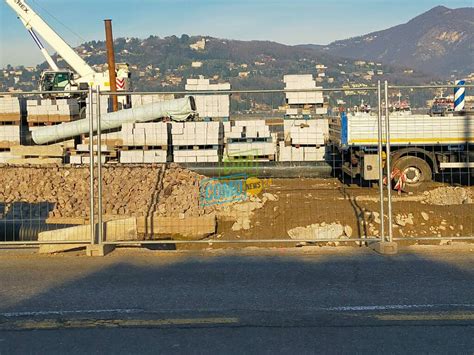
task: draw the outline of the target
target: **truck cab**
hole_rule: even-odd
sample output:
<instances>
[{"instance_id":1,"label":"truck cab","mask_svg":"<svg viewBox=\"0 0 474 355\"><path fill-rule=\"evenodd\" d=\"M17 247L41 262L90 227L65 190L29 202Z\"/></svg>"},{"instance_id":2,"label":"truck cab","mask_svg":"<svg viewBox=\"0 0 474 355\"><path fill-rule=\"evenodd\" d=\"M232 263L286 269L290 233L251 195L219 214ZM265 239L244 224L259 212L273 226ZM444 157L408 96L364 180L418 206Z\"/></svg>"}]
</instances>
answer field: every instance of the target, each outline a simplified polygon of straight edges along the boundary
<instances>
[{"instance_id":1,"label":"truck cab","mask_svg":"<svg viewBox=\"0 0 474 355\"><path fill-rule=\"evenodd\" d=\"M75 88L74 81L74 74L70 71L43 71L40 81L40 91L66 91L73 90L73 85Z\"/></svg>"}]
</instances>

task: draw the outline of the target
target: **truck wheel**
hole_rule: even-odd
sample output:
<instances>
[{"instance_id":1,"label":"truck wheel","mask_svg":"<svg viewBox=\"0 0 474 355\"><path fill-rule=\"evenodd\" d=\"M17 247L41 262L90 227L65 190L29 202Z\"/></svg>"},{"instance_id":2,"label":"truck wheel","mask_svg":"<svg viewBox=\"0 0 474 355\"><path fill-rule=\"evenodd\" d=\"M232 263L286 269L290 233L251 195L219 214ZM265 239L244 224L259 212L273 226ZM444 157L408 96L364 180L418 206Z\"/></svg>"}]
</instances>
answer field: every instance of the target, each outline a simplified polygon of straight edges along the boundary
<instances>
[{"instance_id":1,"label":"truck wheel","mask_svg":"<svg viewBox=\"0 0 474 355\"><path fill-rule=\"evenodd\" d=\"M398 169L406 176L406 180L403 189L406 192L413 192L419 189L424 182L428 182L432 180L432 170L428 163L424 160L420 158L411 156L404 156L399 159L395 162L394 167Z\"/></svg>"}]
</instances>

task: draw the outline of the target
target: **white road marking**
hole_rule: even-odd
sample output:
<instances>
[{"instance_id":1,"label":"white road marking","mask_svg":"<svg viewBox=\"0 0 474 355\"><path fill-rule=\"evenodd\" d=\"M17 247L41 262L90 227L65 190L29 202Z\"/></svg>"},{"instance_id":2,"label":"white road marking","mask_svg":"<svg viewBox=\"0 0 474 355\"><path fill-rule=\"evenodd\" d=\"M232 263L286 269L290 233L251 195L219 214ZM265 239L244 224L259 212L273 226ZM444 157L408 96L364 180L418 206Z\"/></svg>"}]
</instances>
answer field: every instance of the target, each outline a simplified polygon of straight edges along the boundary
<instances>
[{"instance_id":1,"label":"white road marking","mask_svg":"<svg viewBox=\"0 0 474 355\"><path fill-rule=\"evenodd\" d=\"M422 309L445 308L474 308L474 304L393 304L391 305L376 305L360 306L362 305L348 306L322 307L312 308L313 310L326 311L346 312L347 311L372 311L399 310ZM0 313L0 317L5 317L9 318L35 316L63 315L74 314L99 314L112 313L131 314L146 313L146 311L142 309L99 309L97 310L80 310L36 311L12 312ZM211 310L214 311L225 312L225 310ZM183 309L180 311L191 311L193 310ZM152 310L150 313L154 313Z\"/></svg>"},{"instance_id":2,"label":"white road marking","mask_svg":"<svg viewBox=\"0 0 474 355\"><path fill-rule=\"evenodd\" d=\"M380 311L387 310L401 310L431 308L461 307L474 308L474 304L416 304L412 305L402 304L397 305L384 305L362 306L343 306L322 308L323 310L334 311L373 311L382 310Z\"/></svg>"},{"instance_id":3,"label":"white road marking","mask_svg":"<svg viewBox=\"0 0 474 355\"><path fill-rule=\"evenodd\" d=\"M14 317L35 316L59 315L76 314L89 314L112 313L124 313L129 314L142 313L144 310L136 309L101 309L99 310L71 310L49 311L36 311L14 312L0 313L0 316L7 317Z\"/></svg>"}]
</instances>

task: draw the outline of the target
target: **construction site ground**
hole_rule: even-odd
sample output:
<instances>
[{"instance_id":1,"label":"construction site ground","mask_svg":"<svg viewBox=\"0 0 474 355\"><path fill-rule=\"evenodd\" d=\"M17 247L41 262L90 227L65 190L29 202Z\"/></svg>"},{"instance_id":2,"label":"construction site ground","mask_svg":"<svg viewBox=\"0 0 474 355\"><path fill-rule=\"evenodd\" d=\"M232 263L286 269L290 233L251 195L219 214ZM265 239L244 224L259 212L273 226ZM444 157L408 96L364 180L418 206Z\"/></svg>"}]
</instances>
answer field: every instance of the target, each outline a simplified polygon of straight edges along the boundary
<instances>
[{"instance_id":1,"label":"construction site ground","mask_svg":"<svg viewBox=\"0 0 474 355\"><path fill-rule=\"evenodd\" d=\"M353 238L378 237L380 232L380 214L379 191L378 187L362 188L356 185L347 186L337 179L301 179L274 179L272 184L266 191L278 197L277 201L267 201L261 209L256 210L251 219L252 228L246 230L232 231L233 220L220 222L217 238L230 240L263 239L290 239L288 231L298 227L305 227L312 224L329 225L334 223L342 225L347 233L342 237ZM443 184L432 183L421 193L408 195L406 194L398 195L395 191L392 195L394 220L393 227L393 237L398 238L406 238L405 244L446 244L450 238L474 234L474 217L472 211L473 205L469 203L443 204L437 205L426 202L432 191L445 188ZM414 241L414 236L423 237L436 237L440 240ZM385 204L385 215L387 212L387 204ZM474 193L472 187L467 189ZM216 248L222 245L211 245ZM385 223L388 229L386 218ZM339 243L329 243L335 245Z\"/></svg>"},{"instance_id":2,"label":"construction site ground","mask_svg":"<svg viewBox=\"0 0 474 355\"><path fill-rule=\"evenodd\" d=\"M343 241L350 238L378 238L381 231L381 222L378 186L362 187L353 181L348 183L336 178L314 178L272 179L265 182L263 191L255 191L244 200L203 206L200 185L205 177L175 165L169 166L137 167L107 166L104 171L104 214L108 217L118 218L152 216L177 218L179 224L184 225L194 217L216 215L216 233L196 238L207 242L200 244L171 244L149 247L182 250L257 246L276 247L306 245L301 239L338 239L333 242L318 243L318 245L354 245ZM49 223L63 223L68 220L88 224L89 198L89 172L87 168L56 167L12 167L3 169L3 173L0 177L0 203L2 207L0 220L44 220ZM393 192L393 238L406 238L400 244L450 244L450 239L474 235L474 224L473 205L474 187L465 185L456 186L434 182L426 185L423 191L411 194ZM292 240L292 243L245 243L245 240L283 240ZM163 236L141 235L137 240L167 238ZM415 240L414 237L433 237L435 240ZM229 244L215 241L233 240L239 242ZM385 217L385 227L387 235L388 221ZM187 240L186 236L172 239ZM387 203L385 203L385 214L387 217Z\"/></svg>"}]
</instances>

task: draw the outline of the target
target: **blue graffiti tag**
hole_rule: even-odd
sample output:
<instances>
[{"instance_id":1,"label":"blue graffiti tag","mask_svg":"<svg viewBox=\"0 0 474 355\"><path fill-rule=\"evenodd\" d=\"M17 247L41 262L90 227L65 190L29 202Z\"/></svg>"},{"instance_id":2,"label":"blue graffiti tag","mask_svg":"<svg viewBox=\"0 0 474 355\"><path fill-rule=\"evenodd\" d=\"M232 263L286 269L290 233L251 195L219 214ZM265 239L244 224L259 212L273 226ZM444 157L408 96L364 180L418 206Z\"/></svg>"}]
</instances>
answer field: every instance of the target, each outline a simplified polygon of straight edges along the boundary
<instances>
[{"instance_id":1,"label":"blue graffiti tag","mask_svg":"<svg viewBox=\"0 0 474 355\"><path fill-rule=\"evenodd\" d=\"M208 178L201 180L199 188L200 192L200 206L207 206L227 203L237 201L242 201L246 199L245 182L247 178L247 174L237 174L215 178Z\"/></svg>"}]
</instances>

